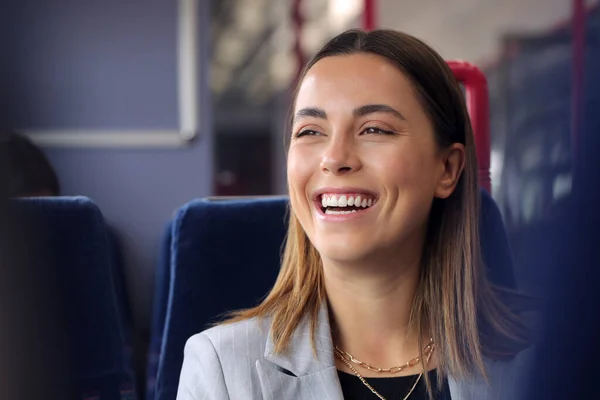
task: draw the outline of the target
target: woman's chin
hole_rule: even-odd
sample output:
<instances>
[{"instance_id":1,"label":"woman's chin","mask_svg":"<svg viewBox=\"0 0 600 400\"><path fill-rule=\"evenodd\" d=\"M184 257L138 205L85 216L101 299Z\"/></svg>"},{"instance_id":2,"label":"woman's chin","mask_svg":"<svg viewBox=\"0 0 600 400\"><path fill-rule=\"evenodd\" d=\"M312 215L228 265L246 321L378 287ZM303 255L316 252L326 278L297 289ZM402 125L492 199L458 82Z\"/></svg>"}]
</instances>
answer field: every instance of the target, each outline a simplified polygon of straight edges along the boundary
<instances>
[{"instance_id":1,"label":"woman's chin","mask_svg":"<svg viewBox=\"0 0 600 400\"><path fill-rule=\"evenodd\" d=\"M316 247L322 259L329 260L338 264L351 264L362 263L370 258L374 249L362 244L355 244L347 242L341 243L330 243L332 242Z\"/></svg>"}]
</instances>

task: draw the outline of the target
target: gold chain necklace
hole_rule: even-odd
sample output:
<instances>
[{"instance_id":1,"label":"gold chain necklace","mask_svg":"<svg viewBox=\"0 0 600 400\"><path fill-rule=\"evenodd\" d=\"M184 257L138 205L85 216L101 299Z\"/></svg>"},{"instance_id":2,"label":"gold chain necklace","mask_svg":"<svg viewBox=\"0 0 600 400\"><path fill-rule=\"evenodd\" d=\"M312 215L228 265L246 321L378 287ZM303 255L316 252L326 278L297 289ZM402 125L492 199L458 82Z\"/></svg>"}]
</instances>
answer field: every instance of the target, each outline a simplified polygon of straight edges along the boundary
<instances>
[{"instance_id":1,"label":"gold chain necklace","mask_svg":"<svg viewBox=\"0 0 600 400\"><path fill-rule=\"evenodd\" d=\"M377 367L365 362L359 360L355 358L349 353L342 350L336 345L335 350L348 361L370 371L380 373L388 373L395 374L400 372L407 368L412 367L418 364L421 360L421 356L418 356L408 361L404 364L400 366L396 366L389 368L383 368ZM427 345L423 349L422 355L423 354L427 355L431 352L433 344L433 338L431 338Z\"/></svg>"},{"instance_id":2,"label":"gold chain necklace","mask_svg":"<svg viewBox=\"0 0 600 400\"><path fill-rule=\"evenodd\" d=\"M361 375L354 367L351 362L346 359L343 352L336 346L334 349L335 353L342 362L347 365L365 386L375 395L381 400L387 400L383 396L376 391ZM423 371L418 376L410 390L407 394L402 400L407 400L413 392L423 376ZM425 365L427 365L433 353L434 349L434 344L430 341L430 350L426 357Z\"/></svg>"}]
</instances>

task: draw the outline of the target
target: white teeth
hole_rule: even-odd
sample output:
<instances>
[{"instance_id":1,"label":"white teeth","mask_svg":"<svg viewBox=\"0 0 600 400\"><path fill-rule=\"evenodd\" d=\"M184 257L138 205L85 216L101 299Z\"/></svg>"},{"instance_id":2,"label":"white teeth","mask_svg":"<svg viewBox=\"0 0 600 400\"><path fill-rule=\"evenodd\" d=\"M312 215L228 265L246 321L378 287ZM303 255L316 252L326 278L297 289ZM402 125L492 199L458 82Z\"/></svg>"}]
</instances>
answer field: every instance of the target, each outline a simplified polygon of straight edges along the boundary
<instances>
[{"instance_id":1,"label":"white teeth","mask_svg":"<svg viewBox=\"0 0 600 400\"><path fill-rule=\"evenodd\" d=\"M325 213L331 215L343 215L357 212L356 210L344 211L339 211L328 209L326 209Z\"/></svg>"},{"instance_id":2,"label":"white teeth","mask_svg":"<svg viewBox=\"0 0 600 400\"><path fill-rule=\"evenodd\" d=\"M371 207L376 201L372 198L367 198L360 195L356 196L346 195L324 194L321 197L321 204L323 208L342 207L357 207L364 208Z\"/></svg>"}]
</instances>

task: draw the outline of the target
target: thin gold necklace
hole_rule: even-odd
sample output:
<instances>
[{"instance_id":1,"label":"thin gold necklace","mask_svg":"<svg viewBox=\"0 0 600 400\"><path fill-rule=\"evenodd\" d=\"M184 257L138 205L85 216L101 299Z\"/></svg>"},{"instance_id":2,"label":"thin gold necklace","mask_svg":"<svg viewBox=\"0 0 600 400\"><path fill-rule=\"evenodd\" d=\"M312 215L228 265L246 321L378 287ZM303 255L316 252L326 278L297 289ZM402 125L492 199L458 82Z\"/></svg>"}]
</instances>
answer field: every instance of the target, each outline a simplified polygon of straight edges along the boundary
<instances>
[{"instance_id":1,"label":"thin gold necklace","mask_svg":"<svg viewBox=\"0 0 600 400\"><path fill-rule=\"evenodd\" d=\"M335 347L334 349L336 356L350 368L353 372L366 387L375 395L381 400L387 400L383 396L374 389L361 375L354 367L351 362L346 359L342 351ZM407 394L402 400L407 400L413 392L420 381L423 374L423 370L418 376L410 390ZM435 348L434 344L431 342L431 349L426 358L425 366L427 366Z\"/></svg>"},{"instance_id":2,"label":"thin gold necklace","mask_svg":"<svg viewBox=\"0 0 600 400\"><path fill-rule=\"evenodd\" d=\"M359 360L357 359L349 353L340 349L336 344L335 350L343 356L345 360L349 361L358 366L376 373L387 373L394 374L399 373L405 369L412 367L418 364L421 360L421 356L418 356L408 361L402 365L388 368L381 368ZM433 344L433 338L429 338L431 339L423 349L422 354L427 355L429 354L432 348Z\"/></svg>"}]
</instances>

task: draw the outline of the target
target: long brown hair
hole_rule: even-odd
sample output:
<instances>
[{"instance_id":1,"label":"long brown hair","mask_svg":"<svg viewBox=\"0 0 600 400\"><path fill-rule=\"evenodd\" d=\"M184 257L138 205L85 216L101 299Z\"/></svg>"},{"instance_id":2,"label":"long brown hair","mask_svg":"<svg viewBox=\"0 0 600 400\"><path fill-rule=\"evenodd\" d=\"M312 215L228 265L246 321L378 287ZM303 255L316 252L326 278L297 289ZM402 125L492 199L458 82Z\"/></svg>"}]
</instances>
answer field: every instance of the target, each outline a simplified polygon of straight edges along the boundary
<instances>
[{"instance_id":1,"label":"long brown hair","mask_svg":"<svg viewBox=\"0 0 600 400\"><path fill-rule=\"evenodd\" d=\"M420 338L427 328L436 343L439 377L448 374L460 378L478 373L486 377L483 354L494 358L511 357L525 347L528 341L528 333L518 317L499 298L497 290L487 281L480 252L479 235L479 189L477 179L477 164L473 133L462 92L448 65L436 52L423 42L407 34L389 30L380 30L368 32L353 30L341 34L330 41L310 60L303 70L299 83L314 64L326 57L356 53L368 53L381 56L394 65L410 79L424 109L433 123L437 145L443 148L459 142L467 149L465 167L453 194L445 199L435 199L430 212L428 231L421 262L420 279L412 307L411 324L419 333ZM276 351L284 351L299 323L308 315L311 319L314 333L317 321L317 314L326 297L320 255L308 239L292 208L289 213L289 224L280 273L272 290L259 306L235 313L232 321L270 316ZM291 118L286 122L291 128Z\"/></svg>"}]
</instances>

